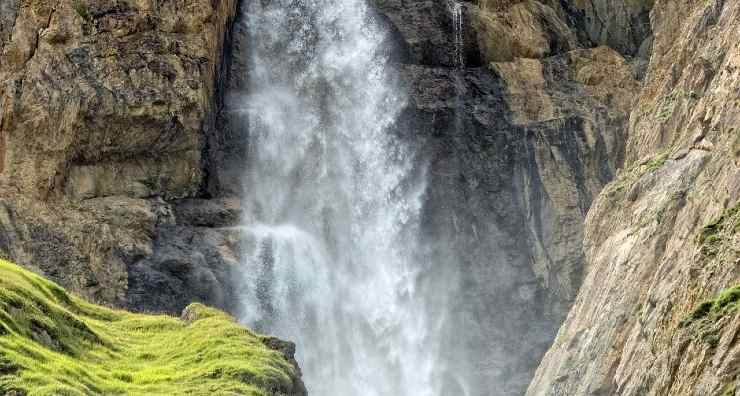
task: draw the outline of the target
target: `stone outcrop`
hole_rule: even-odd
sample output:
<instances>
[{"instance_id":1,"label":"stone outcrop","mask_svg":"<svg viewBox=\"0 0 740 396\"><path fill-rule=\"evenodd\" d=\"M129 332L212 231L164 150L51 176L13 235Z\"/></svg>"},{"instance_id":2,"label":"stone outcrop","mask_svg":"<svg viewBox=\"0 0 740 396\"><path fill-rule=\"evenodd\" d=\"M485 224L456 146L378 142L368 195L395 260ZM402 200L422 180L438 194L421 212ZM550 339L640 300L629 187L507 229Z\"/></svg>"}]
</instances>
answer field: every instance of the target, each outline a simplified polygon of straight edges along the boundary
<instances>
[{"instance_id":1,"label":"stone outcrop","mask_svg":"<svg viewBox=\"0 0 740 396\"><path fill-rule=\"evenodd\" d=\"M635 64L611 47L597 45L610 43L607 39L590 41L585 26L573 19L582 14L537 1L464 4L464 68L456 69L453 58L437 57L435 62L426 60L429 46L456 53L448 2L404 2L402 6L386 0L378 3L378 11L395 26L394 47L406 52L398 58L401 79L409 96L409 104L397 127L398 133L418 148L421 167L428 173L428 189L422 221L433 269L421 287L439 289L456 280L448 321L449 348L443 351L462 365L450 368L444 379L447 394L459 394L459 382L468 383L482 395L522 395L542 355L546 351L577 293L583 274L584 260L582 252L583 222L594 197L613 176L623 160L624 140L633 93L639 89Z\"/></svg>"},{"instance_id":2,"label":"stone outcrop","mask_svg":"<svg viewBox=\"0 0 740 396\"><path fill-rule=\"evenodd\" d=\"M607 46L626 56L638 56L642 46L649 46L651 33L649 19L649 13L653 5L653 0L634 0L617 2L606 0L582 0L565 2L553 0L480 0L478 13L479 34L478 38L486 61L507 60L518 57L533 58L540 58L553 55L580 47Z\"/></svg>"},{"instance_id":3,"label":"stone outcrop","mask_svg":"<svg viewBox=\"0 0 740 396\"><path fill-rule=\"evenodd\" d=\"M17 0L0 4L0 187L3 191L0 207L0 255L35 268L74 291L96 301L145 310L176 312L193 300L228 308L225 281L234 261L233 232L223 228L235 225L240 211L231 201L203 199L229 195L219 168L227 145L216 131L221 76L230 29L236 13L237 1L93 1Z\"/></svg>"},{"instance_id":4,"label":"stone outcrop","mask_svg":"<svg viewBox=\"0 0 740 396\"><path fill-rule=\"evenodd\" d=\"M529 388L529 395L735 395L740 354L736 341L739 327L735 291L719 292L738 283L740 277L737 270L739 246L737 206L740 193L740 90L740 3L731 1L657 1L650 16L655 38L645 82L632 109L628 133L625 170L599 195L588 215L585 234L586 276L577 300Z\"/></svg>"},{"instance_id":5,"label":"stone outcrop","mask_svg":"<svg viewBox=\"0 0 740 396\"><path fill-rule=\"evenodd\" d=\"M201 166L208 115L213 105L213 90L228 19L233 18L234 2L170 3L111 1L80 1L75 2L35 1L20 2L11 38L4 47L2 56L3 162L2 184L29 196L45 198L54 195L65 195L78 200L89 198L119 195L138 197L159 196L177 198L195 194L201 187L204 171Z\"/></svg>"}]
</instances>

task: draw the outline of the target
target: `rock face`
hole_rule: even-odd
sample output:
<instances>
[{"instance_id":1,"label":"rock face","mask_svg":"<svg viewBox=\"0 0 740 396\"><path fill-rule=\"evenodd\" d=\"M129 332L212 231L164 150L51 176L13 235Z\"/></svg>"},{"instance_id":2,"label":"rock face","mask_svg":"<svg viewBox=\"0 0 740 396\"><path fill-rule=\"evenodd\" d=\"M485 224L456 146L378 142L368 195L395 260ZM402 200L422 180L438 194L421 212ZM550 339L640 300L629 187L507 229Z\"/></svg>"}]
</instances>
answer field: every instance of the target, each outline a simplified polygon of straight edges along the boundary
<instances>
[{"instance_id":1,"label":"rock face","mask_svg":"<svg viewBox=\"0 0 740 396\"><path fill-rule=\"evenodd\" d=\"M215 131L223 56L237 5L233 0L184 2L122 1L68 1L20 0L0 4L0 142L0 186L3 192L0 204L0 254L41 271L76 292L97 301L140 309L176 312L193 299L226 308L227 294L223 284L234 261L230 231L215 229L233 225L239 209L223 201L178 203L181 198L227 196L217 169L224 154L223 140ZM204 220L213 213L215 220Z\"/></svg>"},{"instance_id":2,"label":"rock face","mask_svg":"<svg viewBox=\"0 0 740 396\"><path fill-rule=\"evenodd\" d=\"M600 45L607 45L623 55L636 56L651 33L649 21L649 13L653 4L653 0L634 0L617 2L605 0L573 1L566 2L551 0L534 1L530 0L481 0L478 13L479 40L487 61L506 60L517 57L540 58L576 48L580 46L590 47Z\"/></svg>"},{"instance_id":3,"label":"rock face","mask_svg":"<svg viewBox=\"0 0 740 396\"><path fill-rule=\"evenodd\" d=\"M4 147L2 180L12 188L31 196L66 195L76 199L121 195L137 197L161 196L171 198L193 195L201 186L204 170L201 166L207 115L212 105L213 89L227 20L233 16L234 3L227 1L199 4L110 1L102 2L62 2L20 1L11 39L4 45L2 59L2 98Z\"/></svg>"},{"instance_id":4,"label":"rock face","mask_svg":"<svg viewBox=\"0 0 740 396\"><path fill-rule=\"evenodd\" d=\"M610 43L606 33L598 40L590 40L585 26L577 18L582 12L553 7L544 2L494 2L464 5L463 46L464 68L455 68L454 58L429 56L430 47L456 53L448 2L390 2L378 2L378 10L395 28L395 46L403 54L395 58L411 101L397 127L398 133L418 147L429 179L422 226L435 270L423 283L428 289L447 287L450 279L456 279L455 294L449 314L449 348L441 353L453 355L453 361L466 362L451 368L444 381L450 394L455 394L461 381L471 385L481 395L522 395L535 368L571 305L583 277L582 224L592 201L621 164L632 93L638 90L637 69L613 48L594 45Z\"/></svg>"},{"instance_id":5,"label":"rock face","mask_svg":"<svg viewBox=\"0 0 740 396\"><path fill-rule=\"evenodd\" d=\"M455 294L448 313L449 348L440 352L465 361L443 378L451 395L465 381L486 395L521 395L586 278L576 304L531 385L530 394L706 394L724 388L733 376L735 315L700 316L679 326L699 301L736 282L732 249L736 217L727 216L716 239L687 247L704 225L735 203L740 192L738 120L738 4L729 1L647 0L614 1L490 0L463 3L462 46L457 47L449 2L421 0L374 0L377 17L389 28L391 57L410 102L394 131L416 148L429 181L422 221L434 272L420 287L434 288L454 279ZM247 151L248 137L238 104L247 76L245 27L233 22L238 5L235 0L193 1L8 0L0 3L0 255L31 267L92 300L140 310L178 312L193 300L231 310L234 300L229 281L238 262L241 181L241 160ZM711 334L709 343L698 342L695 331ZM627 168L599 194L626 161Z\"/></svg>"},{"instance_id":6,"label":"rock face","mask_svg":"<svg viewBox=\"0 0 740 396\"><path fill-rule=\"evenodd\" d=\"M527 395L735 395L740 354L735 338L740 327L732 289L717 297L721 290L738 284L739 246L737 205L740 192L740 60L740 3L729 1L656 1L650 17L655 37L646 79L631 113L626 150L626 170L597 197L586 221L585 247L587 275L574 306L529 387ZM711 304L699 303L714 298Z\"/></svg>"},{"instance_id":7,"label":"rock face","mask_svg":"<svg viewBox=\"0 0 740 396\"><path fill-rule=\"evenodd\" d=\"M129 266L126 302L130 307L169 312L174 312L193 301L200 301L233 312L237 301L232 293L231 280L238 272L240 231L227 227L238 225L238 216L230 223L204 223L197 218L190 218L183 216L181 211L182 203L175 203L175 221L162 224L158 227L152 247L152 254L146 256ZM218 212L207 212L215 222L223 207L217 206L220 202L205 201L200 204L217 207Z\"/></svg>"}]
</instances>

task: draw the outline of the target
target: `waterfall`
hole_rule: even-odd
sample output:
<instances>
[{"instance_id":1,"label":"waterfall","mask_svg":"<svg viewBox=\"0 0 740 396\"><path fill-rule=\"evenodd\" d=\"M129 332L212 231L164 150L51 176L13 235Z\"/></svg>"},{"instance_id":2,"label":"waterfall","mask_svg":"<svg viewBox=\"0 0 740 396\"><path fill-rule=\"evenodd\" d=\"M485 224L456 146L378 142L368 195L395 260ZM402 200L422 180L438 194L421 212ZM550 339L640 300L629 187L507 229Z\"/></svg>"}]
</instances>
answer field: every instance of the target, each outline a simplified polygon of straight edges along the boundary
<instances>
[{"instance_id":1,"label":"waterfall","mask_svg":"<svg viewBox=\"0 0 740 396\"><path fill-rule=\"evenodd\" d=\"M450 13L451 19L453 43L454 46L453 59L455 70L454 76L455 90L454 124L456 135L462 133L462 119L459 112L462 110L462 96L464 81L463 75L465 66L464 25L464 20L463 5L459 2L455 0L448 0L448 8Z\"/></svg>"},{"instance_id":2,"label":"waterfall","mask_svg":"<svg viewBox=\"0 0 740 396\"><path fill-rule=\"evenodd\" d=\"M464 30L464 24L463 8L462 4L455 0L449 0L448 5L452 21L454 52L454 66L458 69L463 69L465 65L464 62L464 36L463 38Z\"/></svg>"},{"instance_id":3,"label":"waterfall","mask_svg":"<svg viewBox=\"0 0 740 396\"><path fill-rule=\"evenodd\" d=\"M245 178L246 189L242 276L236 280L241 294L239 319L255 329L297 342L297 356L310 394L322 396L439 396L439 380L435 378L438 362L437 318L433 320L418 289L425 266L418 237L421 200L425 189L423 173L415 165L415 152L388 132L404 105L404 98L393 81L385 60L384 36L374 22L364 0L250 0L245 3L243 16L249 33L249 94L239 100L248 122L249 144Z\"/></svg>"}]
</instances>

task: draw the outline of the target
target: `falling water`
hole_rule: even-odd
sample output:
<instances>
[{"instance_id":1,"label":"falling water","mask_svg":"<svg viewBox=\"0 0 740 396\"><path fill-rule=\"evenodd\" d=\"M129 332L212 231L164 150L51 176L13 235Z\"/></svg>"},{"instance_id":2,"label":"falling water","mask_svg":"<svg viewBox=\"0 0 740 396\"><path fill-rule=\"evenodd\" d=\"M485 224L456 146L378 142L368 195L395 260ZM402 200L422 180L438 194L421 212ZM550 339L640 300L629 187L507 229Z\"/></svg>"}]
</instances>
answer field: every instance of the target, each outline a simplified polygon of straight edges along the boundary
<instances>
[{"instance_id":1,"label":"falling water","mask_svg":"<svg viewBox=\"0 0 740 396\"><path fill-rule=\"evenodd\" d=\"M454 0L449 0L448 5L452 21L454 52L454 61L456 69L464 69L464 51L463 24L464 20L462 4Z\"/></svg>"},{"instance_id":2,"label":"falling water","mask_svg":"<svg viewBox=\"0 0 740 396\"><path fill-rule=\"evenodd\" d=\"M455 71L454 75L455 89L455 107L454 109L456 134L460 134L463 128L461 115L460 113L462 109L463 75L465 66L464 47L464 21L463 8L462 4L455 0L448 0L448 7L451 17L454 51L454 63Z\"/></svg>"},{"instance_id":3,"label":"falling water","mask_svg":"<svg viewBox=\"0 0 740 396\"><path fill-rule=\"evenodd\" d=\"M250 94L240 100L248 118L249 145L244 206L251 209L244 226L249 236L244 248L241 319L258 330L296 341L298 358L310 394L324 396L438 396L435 375L437 350L434 329L439 327L428 318L427 308L417 289L423 267L418 239L419 215L424 188L423 173L414 167L414 152L387 132L405 103L392 81L382 47L384 36L372 20L364 0L247 0L244 17L250 36Z\"/></svg>"}]
</instances>

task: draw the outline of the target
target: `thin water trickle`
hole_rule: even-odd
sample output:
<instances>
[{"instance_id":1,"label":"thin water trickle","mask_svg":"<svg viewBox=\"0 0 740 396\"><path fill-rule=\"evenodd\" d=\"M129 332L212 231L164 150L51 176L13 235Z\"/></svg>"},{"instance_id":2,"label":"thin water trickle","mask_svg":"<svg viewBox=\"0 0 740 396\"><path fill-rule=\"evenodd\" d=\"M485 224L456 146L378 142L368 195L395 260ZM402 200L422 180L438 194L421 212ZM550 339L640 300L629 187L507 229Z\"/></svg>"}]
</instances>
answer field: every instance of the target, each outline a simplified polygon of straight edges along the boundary
<instances>
[{"instance_id":1,"label":"thin water trickle","mask_svg":"<svg viewBox=\"0 0 740 396\"><path fill-rule=\"evenodd\" d=\"M454 58L453 58L455 70L454 76L455 90L455 106L454 110L455 118L455 132L459 135L462 131L463 126L460 112L462 111L462 100L464 79L463 75L465 67L465 53L464 30L464 12L462 3L455 0L448 0L448 8L451 16L453 43L454 47Z\"/></svg>"},{"instance_id":2,"label":"thin water trickle","mask_svg":"<svg viewBox=\"0 0 740 396\"><path fill-rule=\"evenodd\" d=\"M465 65L464 58L464 36L463 38L464 30L464 24L463 5L455 0L449 0L448 5L452 21L455 67L458 69L463 69Z\"/></svg>"},{"instance_id":3,"label":"thin water trickle","mask_svg":"<svg viewBox=\"0 0 740 396\"><path fill-rule=\"evenodd\" d=\"M423 174L415 165L415 152L388 132L404 105L404 97L393 82L382 47L385 38L372 19L363 0L272 0L246 2L244 18L249 34L250 90L240 103L247 115L250 144L246 165L244 206L252 209L244 226L247 235L243 250L243 276L237 280L241 295L241 320L260 331L297 342L297 358L310 394L325 396L439 396L439 318L430 318L427 299L419 289L419 276L427 269L419 239L419 218L425 186Z\"/></svg>"}]
</instances>

